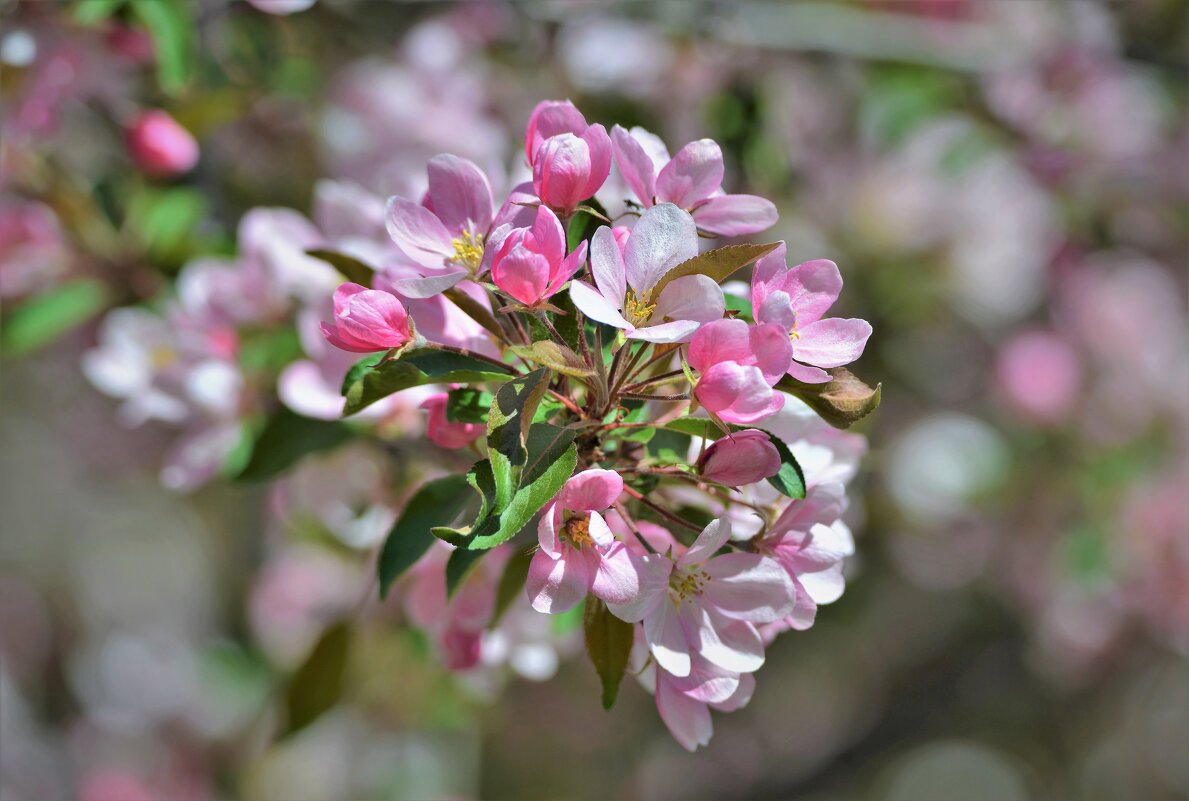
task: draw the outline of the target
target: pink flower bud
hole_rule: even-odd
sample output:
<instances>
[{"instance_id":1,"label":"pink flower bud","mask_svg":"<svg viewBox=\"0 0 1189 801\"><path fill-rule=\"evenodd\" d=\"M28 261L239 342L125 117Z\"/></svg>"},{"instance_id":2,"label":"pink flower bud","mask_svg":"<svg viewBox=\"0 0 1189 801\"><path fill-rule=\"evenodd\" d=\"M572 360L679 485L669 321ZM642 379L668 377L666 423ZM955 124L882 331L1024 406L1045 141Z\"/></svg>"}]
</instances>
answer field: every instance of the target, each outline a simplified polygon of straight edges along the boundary
<instances>
[{"instance_id":1,"label":"pink flower bud","mask_svg":"<svg viewBox=\"0 0 1189 801\"><path fill-rule=\"evenodd\" d=\"M334 318L332 322L322 322L320 326L323 334L332 345L346 351L362 353L381 351L399 347L407 343L413 336L407 312L396 296L384 291L371 290L355 283L344 283L337 288L334 294Z\"/></svg>"},{"instance_id":2,"label":"pink flower bud","mask_svg":"<svg viewBox=\"0 0 1189 801\"><path fill-rule=\"evenodd\" d=\"M698 470L703 478L732 487L737 487L757 482L776 474L782 465L780 455L766 433L758 430L743 430L729 435L716 441L707 448L697 463Z\"/></svg>"},{"instance_id":3,"label":"pink flower bud","mask_svg":"<svg viewBox=\"0 0 1189 801\"><path fill-rule=\"evenodd\" d=\"M499 244L491 263L492 281L507 294L526 306L534 306L556 293L574 274L585 260L587 247L585 241L572 253L566 254L566 239L565 232L555 214L547 206L539 206L533 228L513 229Z\"/></svg>"},{"instance_id":4,"label":"pink flower bud","mask_svg":"<svg viewBox=\"0 0 1189 801\"><path fill-rule=\"evenodd\" d=\"M528 121L525 142L526 156L531 167L541 144L548 138L565 133L580 135L589 127L583 115L570 101L543 101L535 107Z\"/></svg>"},{"instance_id":5,"label":"pink flower bud","mask_svg":"<svg viewBox=\"0 0 1189 801\"><path fill-rule=\"evenodd\" d=\"M481 424L450 421L446 414L448 393L438 393L427 398L419 407L428 411L427 434L430 440L441 447L451 449L463 448L485 433L485 427Z\"/></svg>"},{"instance_id":6,"label":"pink flower bud","mask_svg":"<svg viewBox=\"0 0 1189 801\"><path fill-rule=\"evenodd\" d=\"M546 138L537 149L533 162L533 188L543 203L564 214L570 213L584 200L594 195L609 176L612 149L610 138L601 124L588 127L581 135L566 133Z\"/></svg>"},{"instance_id":7,"label":"pink flower bud","mask_svg":"<svg viewBox=\"0 0 1189 801\"><path fill-rule=\"evenodd\" d=\"M151 110L139 116L127 131L127 147L132 158L142 170L153 176L168 177L187 172L195 166L199 157L199 147L195 139L168 114L160 110Z\"/></svg>"}]
</instances>

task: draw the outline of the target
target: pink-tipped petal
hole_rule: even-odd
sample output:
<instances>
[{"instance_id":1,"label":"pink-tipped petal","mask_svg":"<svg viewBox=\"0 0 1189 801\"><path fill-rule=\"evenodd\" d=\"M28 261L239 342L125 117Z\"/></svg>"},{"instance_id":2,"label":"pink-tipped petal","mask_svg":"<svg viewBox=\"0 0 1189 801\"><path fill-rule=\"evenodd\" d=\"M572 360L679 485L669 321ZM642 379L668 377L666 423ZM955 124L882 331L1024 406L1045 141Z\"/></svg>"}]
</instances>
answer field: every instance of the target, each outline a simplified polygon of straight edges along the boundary
<instances>
[{"instance_id":1,"label":"pink-tipped petal","mask_svg":"<svg viewBox=\"0 0 1189 801\"><path fill-rule=\"evenodd\" d=\"M707 198L721 186L724 174L723 158L720 146L711 139L702 139L686 144L659 173L656 182L656 193L659 199L687 208Z\"/></svg>"},{"instance_id":2,"label":"pink-tipped petal","mask_svg":"<svg viewBox=\"0 0 1189 801\"><path fill-rule=\"evenodd\" d=\"M768 200L757 196L741 194L739 195L722 195L711 197L693 210L693 217L699 228L707 232L727 237L745 236L766 230L777 222L778 214L775 205Z\"/></svg>"},{"instance_id":3,"label":"pink-tipped petal","mask_svg":"<svg viewBox=\"0 0 1189 801\"><path fill-rule=\"evenodd\" d=\"M772 389L757 367L740 365L734 362L720 362L702 373L695 390L695 396L708 409L716 413L724 421L746 425L754 424L774 414L783 407L784 399L781 393Z\"/></svg>"},{"instance_id":4,"label":"pink-tipped petal","mask_svg":"<svg viewBox=\"0 0 1189 801\"><path fill-rule=\"evenodd\" d=\"M545 297L550 277L550 265L544 257L528 249L524 244L516 243L504 254L494 262L491 275L493 282L503 291L519 302L529 306L534 305Z\"/></svg>"},{"instance_id":5,"label":"pink-tipped petal","mask_svg":"<svg viewBox=\"0 0 1189 801\"><path fill-rule=\"evenodd\" d=\"M547 614L560 614L570 610L583 600L590 588L591 577L586 561L581 554L568 545L563 545L561 558L555 559L539 550L531 560L526 583L526 593L534 609Z\"/></svg>"},{"instance_id":6,"label":"pink-tipped petal","mask_svg":"<svg viewBox=\"0 0 1189 801\"><path fill-rule=\"evenodd\" d=\"M558 502L565 508L578 511L599 511L609 507L619 498L624 486L622 478L616 471L596 468L583 471L572 477L566 482L558 496Z\"/></svg>"},{"instance_id":7,"label":"pink-tipped petal","mask_svg":"<svg viewBox=\"0 0 1189 801\"><path fill-rule=\"evenodd\" d=\"M591 126L581 135L581 139L587 144L589 150L590 166L583 192L583 196L580 200L594 196L606 181L609 175L612 159L612 145L611 140L605 128L600 123Z\"/></svg>"},{"instance_id":8,"label":"pink-tipped petal","mask_svg":"<svg viewBox=\"0 0 1189 801\"><path fill-rule=\"evenodd\" d=\"M786 277L784 289L790 294L792 305L797 314L798 325L802 327L820 320L837 299L841 291L843 283L839 269L833 261L822 259L805 262L791 269Z\"/></svg>"},{"instance_id":9,"label":"pink-tipped petal","mask_svg":"<svg viewBox=\"0 0 1189 801\"><path fill-rule=\"evenodd\" d=\"M551 263L557 263L562 261L566 254L566 234L555 213L546 206L540 206L537 211L532 229L532 235L536 242L536 250Z\"/></svg>"},{"instance_id":10,"label":"pink-tipped petal","mask_svg":"<svg viewBox=\"0 0 1189 801\"><path fill-rule=\"evenodd\" d=\"M732 362L747 363L751 357L751 346L749 336L749 327L744 321L736 319L724 319L703 325L691 342L687 358L690 366L699 371L703 371L720 362Z\"/></svg>"},{"instance_id":11,"label":"pink-tipped petal","mask_svg":"<svg viewBox=\"0 0 1189 801\"><path fill-rule=\"evenodd\" d=\"M865 320L853 318L828 318L810 324L799 329L800 337L792 343L792 354L798 361L825 368L837 367L851 363L862 355L867 341L873 331L871 325Z\"/></svg>"},{"instance_id":12,"label":"pink-tipped petal","mask_svg":"<svg viewBox=\"0 0 1189 801\"><path fill-rule=\"evenodd\" d=\"M492 192L487 178L480 168L471 161L447 153L430 158L427 169L428 175L427 205L437 216L448 230L455 232L470 231L475 234L481 234L487 231L492 222L493 210Z\"/></svg>"},{"instance_id":13,"label":"pink-tipped petal","mask_svg":"<svg viewBox=\"0 0 1189 801\"><path fill-rule=\"evenodd\" d=\"M452 235L432 211L407 199L393 196L387 200L385 219L386 228L392 240L407 256L423 266L441 268L444 259L453 256Z\"/></svg>"},{"instance_id":14,"label":"pink-tipped petal","mask_svg":"<svg viewBox=\"0 0 1189 801\"><path fill-rule=\"evenodd\" d=\"M618 243L613 229L603 225L594 234L590 243L590 253L591 269L595 283L600 293L618 308L622 306L626 291L626 271L622 250Z\"/></svg>"},{"instance_id":15,"label":"pink-tipped petal","mask_svg":"<svg viewBox=\"0 0 1189 801\"><path fill-rule=\"evenodd\" d=\"M599 322L619 328L631 331L633 327L622 315L616 305L594 288L582 281L573 281L570 286L570 295L574 305L588 317Z\"/></svg>"},{"instance_id":16,"label":"pink-tipped petal","mask_svg":"<svg viewBox=\"0 0 1189 801\"><path fill-rule=\"evenodd\" d=\"M655 183L656 170L652 160L641 144L626 130L617 124L611 131L615 161L625 181L636 197L646 207L652 206L656 194Z\"/></svg>"},{"instance_id":17,"label":"pink-tipped petal","mask_svg":"<svg viewBox=\"0 0 1189 801\"><path fill-rule=\"evenodd\" d=\"M525 141L526 157L531 165L542 142L551 137L565 133L580 134L588 127L585 118L571 102L567 101L543 101L538 104L530 116L527 124Z\"/></svg>"}]
</instances>

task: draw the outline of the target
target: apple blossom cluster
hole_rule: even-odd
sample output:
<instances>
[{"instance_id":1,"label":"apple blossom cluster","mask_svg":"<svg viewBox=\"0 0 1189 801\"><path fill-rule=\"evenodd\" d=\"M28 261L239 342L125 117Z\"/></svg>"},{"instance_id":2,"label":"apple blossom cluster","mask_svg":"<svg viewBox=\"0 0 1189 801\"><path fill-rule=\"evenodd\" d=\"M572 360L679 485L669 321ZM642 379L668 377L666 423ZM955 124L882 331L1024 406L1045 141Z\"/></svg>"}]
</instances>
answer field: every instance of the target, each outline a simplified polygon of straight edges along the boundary
<instances>
[{"instance_id":1,"label":"apple blossom cluster","mask_svg":"<svg viewBox=\"0 0 1189 801\"><path fill-rule=\"evenodd\" d=\"M444 154L429 160L423 196L390 198L380 210L390 242L349 240L308 251L350 279L336 288L318 328L335 352L366 355L347 370L341 386L343 416L364 414L417 388L438 388L419 399L431 442L471 455L471 464L423 482L394 521L378 557L380 596L397 590L412 621L432 630L445 664L464 670L481 659L487 633L519 595L541 614L564 615L581 608L588 652L603 683L603 705L610 706L627 671L655 694L659 712L676 739L690 751L710 741L710 710L733 711L748 702L766 645L779 633L811 626L818 605L836 600L843 587L842 565L854 546L844 522L845 486L864 447L862 438L840 431L875 408L880 396L844 368L861 355L872 328L866 321L828 316L843 287L839 267L824 259L790 265L785 243L715 245L720 237L759 233L777 221L775 205L757 196L724 194L722 150L710 139L685 144L672 158L657 136L589 123L570 102L542 102L528 120L524 151L531 177L497 201L484 170L466 159ZM631 193L613 220L597 198L614 170ZM750 268L750 289L741 296L724 291L723 281Z\"/></svg>"}]
</instances>

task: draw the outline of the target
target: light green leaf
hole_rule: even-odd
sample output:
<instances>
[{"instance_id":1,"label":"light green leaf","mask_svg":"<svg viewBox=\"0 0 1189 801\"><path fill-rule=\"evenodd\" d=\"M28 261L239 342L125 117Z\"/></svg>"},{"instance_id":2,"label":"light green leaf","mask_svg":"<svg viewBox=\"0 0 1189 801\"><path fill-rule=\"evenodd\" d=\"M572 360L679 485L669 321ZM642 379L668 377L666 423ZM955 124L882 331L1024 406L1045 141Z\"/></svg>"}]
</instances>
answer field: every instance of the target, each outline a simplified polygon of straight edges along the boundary
<instances>
[{"instance_id":1,"label":"light green leaf","mask_svg":"<svg viewBox=\"0 0 1189 801\"><path fill-rule=\"evenodd\" d=\"M706 275L712 278L716 283L720 283L736 271L775 250L781 243L769 243L765 244L746 244L725 246L698 255L679 264L663 276L651 291L651 298L659 298L662 291L669 283L678 278L690 275Z\"/></svg>"},{"instance_id":2,"label":"light green leaf","mask_svg":"<svg viewBox=\"0 0 1189 801\"><path fill-rule=\"evenodd\" d=\"M844 429L871 413L878 407L881 399L881 385L871 388L846 369L841 367L829 370L833 380L820 384L806 384L786 375L775 387L780 390L796 396L810 406L825 420L834 427Z\"/></svg>"},{"instance_id":3,"label":"light green leaf","mask_svg":"<svg viewBox=\"0 0 1189 801\"><path fill-rule=\"evenodd\" d=\"M186 88L194 67L195 55L193 36L197 26L190 16L188 4L181 0L131 0L130 6L136 16L148 30L153 42L156 59L159 83L163 91L171 95L179 94Z\"/></svg>"},{"instance_id":4,"label":"light green leaf","mask_svg":"<svg viewBox=\"0 0 1189 801\"><path fill-rule=\"evenodd\" d=\"M237 477L240 481L257 482L269 480L279 475L294 465L305 455L334 448L351 439L353 434L349 427L338 421L317 420L300 416L288 410L282 409L270 417L254 443L249 461Z\"/></svg>"},{"instance_id":5,"label":"light green leaf","mask_svg":"<svg viewBox=\"0 0 1189 801\"><path fill-rule=\"evenodd\" d=\"M474 383L506 379L512 370L468 355L434 348L424 347L408 350L398 357L384 361L372 367L361 367L357 364L347 376L344 415L352 415L375 402L403 389L433 383Z\"/></svg>"},{"instance_id":6,"label":"light green leaf","mask_svg":"<svg viewBox=\"0 0 1189 801\"><path fill-rule=\"evenodd\" d=\"M494 511L498 513L508 506L519 484L520 470L525 461L525 440L537 408L548 387L551 375L548 369L538 369L526 375L509 380L497 389L488 413L487 436L488 453L495 481L496 495Z\"/></svg>"},{"instance_id":7,"label":"light green leaf","mask_svg":"<svg viewBox=\"0 0 1189 801\"><path fill-rule=\"evenodd\" d=\"M610 709L615 702L622 679L626 670L634 638L634 626L616 617L609 612L605 603L591 595L587 595L583 618L586 649L602 684L602 702L604 709Z\"/></svg>"},{"instance_id":8,"label":"light green leaf","mask_svg":"<svg viewBox=\"0 0 1189 801\"><path fill-rule=\"evenodd\" d=\"M4 352L12 356L27 353L49 344L88 320L102 310L108 302L108 293L103 283L97 280L81 280L68 283L25 301L15 309L5 309L0 335Z\"/></svg>"},{"instance_id":9,"label":"light green leaf","mask_svg":"<svg viewBox=\"0 0 1189 801\"><path fill-rule=\"evenodd\" d=\"M594 373L574 351L551 340L541 340L534 343L530 346L512 346L508 349L525 360L547 367L556 372L579 378L588 378Z\"/></svg>"},{"instance_id":10,"label":"light green leaf","mask_svg":"<svg viewBox=\"0 0 1189 801\"><path fill-rule=\"evenodd\" d=\"M463 475L450 475L425 483L411 498L387 535L377 566L380 598L385 598L392 584L422 556L434 542L432 530L435 526L452 522L471 498L466 490L467 480Z\"/></svg>"}]
</instances>

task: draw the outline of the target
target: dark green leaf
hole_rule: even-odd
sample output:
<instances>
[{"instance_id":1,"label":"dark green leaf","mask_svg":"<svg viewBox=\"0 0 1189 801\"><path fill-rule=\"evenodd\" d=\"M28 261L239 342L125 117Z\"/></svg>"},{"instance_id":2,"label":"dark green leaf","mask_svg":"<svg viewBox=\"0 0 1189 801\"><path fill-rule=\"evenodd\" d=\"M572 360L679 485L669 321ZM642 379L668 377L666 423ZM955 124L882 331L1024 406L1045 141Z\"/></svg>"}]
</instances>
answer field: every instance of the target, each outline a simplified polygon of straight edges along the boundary
<instances>
[{"instance_id":1,"label":"dark green leaf","mask_svg":"<svg viewBox=\"0 0 1189 801\"><path fill-rule=\"evenodd\" d=\"M791 498L800 499L804 498L806 493L805 479L802 469L786 443L775 435L757 428L767 435L781 457L781 467L777 474L768 478L768 482L781 493Z\"/></svg>"},{"instance_id":2,"label":"dark green leaf","mask_svg":"<svg viewBox=\"0 0 1189 801\"><path fill-rule=\"evenodd\" d=\"M446 568L447 597L451 597L461 584L476 566L485 552L459 548L451 553Z\"/></svg>"},{"instance_id":3,"label":"dark green leaf","mask_svg":"<svg viewBox=\"0 0 1189 801\"><path fill-rule=\"evenodd\" d=\"M354 414L373 403L401 390L430 383L472 383L506 379L512 368L505 368L464 354L427 347L410 350L396 358L386 360L371 368L353 369L348 375L344 415Z\"/></svg>"},{"instance_id":4,"label":"dark green leaf","mask_svg":"<svg viewBox=\"0 0 1189 801\"><path fill-rule=\"evenodd\" d=\"M493 394L475 388L463 387L449 391L445 410L447 420L452 422L475 423L485 423L487 419L487 412L493 400Z\"/></svg>"},{"instance_id":5,"label":"dark green leaf","mask_svg":"<svg viewBox=\"0 0 1189 801\"><path fill-rule=\"evenodd\" d=\"M460 475L450 475L425 483L409 501L389 532L379 558L378 567L379 591L381 599L385 598L393 582L418 560L435 541L431 528L452 522L466 504L471 500L466 478Z\"/></svg>"},{"instance_id":6,"label":"dark green leaf","mask_svg":"<svg viewBox=\"0 0 1189 801\"><path fill-rule=\"evenodd\" d=\"M308 255L326 262L332 266L349 281L370 288L375 269L373 267L350 255L340 252L324 249L312 249L305 251Z\"/></svg>"},{"instance_id":7,"label":"dark green leaf","mask_svg":"<svg viewBox=\"0 0 1189 801\"><path fill-rule=\"evenodd\" d=\"M776 388L794 395L802 400L812 408L827 422L837 428L846 428L869 414L878 407L881 397L881 386L877 385L873 390L845 368L835 368L828 371L832 376L832 381L820 384L805 384L787 375L781 379Z\"/></svg>"},{"instance_id":8,"label":"dark green leaf","mask_svg":"<svg viewBox=\"0 0 1189 801\"><path fill-rule=\"evenodd\" d=\"M517 548L509 560L502 575L497 590L495 609L490 626L496 626L503 614L515 599L525 593L525 583L533 556L532 549Z\"/></svg>"},{"instance_id":9,"label":"dark green leaf","mask_svg":"<svg viewBox=\"0 0 1189 801\"><path fill-rule=\"evenodd\" d=\"M287 714L285 736L290 735L307 726L338 703L342 694L350 650L352 635L349 622L342 620L326 629L306 660L291 678L286 690L286 706Z\"/></svg>"},{"instance_id":10,"label":"dark green leaf","mask_svg":"<svg viewBox=\"0 0 1189 801\"><path fill-rule=\"evenodd\" d=\"M736 271L775 250L780 243L748 244L726 246L703 253L677 265L662 277L651 291L651 297L658 298L665 287L675 279L690 275L706 275L712 278L716 283L720 283Z\"/></svg>"},{"instance_id":11,"label":"dark green leaf","mask_svg":"<svg viewBox=\"0 0 1189 801\"><path fill-rule=\"evenodd\" d=\"M31 298L14 310L5 309L1 332L4 351L10 355L24 354L49 344L89 319L103 309L109 299L103 283L97 280L80 280L63 285L43 294Z\"/></svg>"},{"instance_id":12,"label":"dark green leaf","mask_svg":"<svg viewBox=\"0 0 1189 801\"><path fill-rule=\"evenodd\" d=\"M615 702L622 679L626 670L634 638L634 626L618 618L609 612L605 603L591 595L587 595L583 619L586 648L602 684L602 702L604 709L610 709Z\"/></svg>"},{"instance_id":13,"label":"dark green leaf","mask_svg":"<svg viewBox=\"0 0 1189 801\"><path fill-rule=\"evenodd\" d=\"M182 0L131 0L131 9L148 30L153 42L156 59L159 83L163 91L171 95L179 94L188 84L194 65L193 33L197 27L190 17L188 5Z\"/></svg>"},{"instance_id":14,"label":"dark green leaf","mask_svg":"<svg viewBox=\"0 0 1189 801\"><path fill-rule=\"evenodd\" d=\"M729 312L736 312L735 316L749 323L754 322L752 303L748 298L743 297L729 293L724 293L725 308Z\"/></svg>"},{"instance_id":15,"label":"dark green leaf","mask_svg":"<svg viewBox=\"0 0 1189 801\"><path fill-rule=\"evenodd\" d=\"M281 410L271 416L253 445L252 454L247 464L237 478L242 481L255 482L268 480L282 473L307 454L330 449L342 444L353 436L351 430L341 422L312 419L300 416L288 410Z\"/></svg>"}]
</instances>

